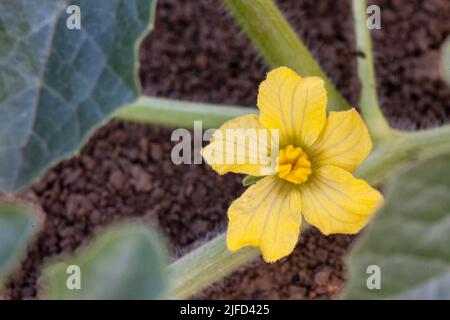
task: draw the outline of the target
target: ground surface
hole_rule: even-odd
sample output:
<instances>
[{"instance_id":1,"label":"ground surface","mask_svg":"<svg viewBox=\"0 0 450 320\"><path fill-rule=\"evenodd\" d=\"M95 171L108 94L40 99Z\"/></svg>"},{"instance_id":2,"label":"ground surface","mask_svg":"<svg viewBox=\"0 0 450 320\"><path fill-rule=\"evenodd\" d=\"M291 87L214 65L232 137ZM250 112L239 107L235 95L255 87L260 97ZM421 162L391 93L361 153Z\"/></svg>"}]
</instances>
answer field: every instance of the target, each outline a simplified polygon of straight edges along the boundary
<instances>
[{"instance_id":1,"label":"ground surface","mask_svg":"<svg viewBox=\"0 0 450 320\"><path fill-rule=\"evenodd\" d=\"M27 195L40 203L46 213L45 227L22 265L9 282L5 298L31 298L36 296L40 268L47 258L71 252L88 240L99 227L130 217L143 216L149 223L159 226L169 238L175 258L226 228L226 207L244 190L237 175L218 176L204 165L175 166L170 161L170 130L128 123L114 122L99 130L78 157L65 161L49 171L43 180L32 187ZM255 106L258 82L263 79L267 68L218 0L183 1L159 0L155 30L142 45L140 77L146 94L200 101ZM409 0L375 1L382 11L382 29L373 31L380 97L384 112L394 126L411 129L433 126L446 122L450 113L450 90L440 78L437 52L442 42L450 33L450 0L413 1ZM326 237L311 229L304 233L293 255L272 266L258 261L201 293L198 298L233 298L278 299L331 298L341 290L345 282L344 256L352 240L349 236ZM355 68L354 36L348 1L314 0L278 0L280 7L349 101L356 106L358 87Z\"/></svg>"}]
</instances>

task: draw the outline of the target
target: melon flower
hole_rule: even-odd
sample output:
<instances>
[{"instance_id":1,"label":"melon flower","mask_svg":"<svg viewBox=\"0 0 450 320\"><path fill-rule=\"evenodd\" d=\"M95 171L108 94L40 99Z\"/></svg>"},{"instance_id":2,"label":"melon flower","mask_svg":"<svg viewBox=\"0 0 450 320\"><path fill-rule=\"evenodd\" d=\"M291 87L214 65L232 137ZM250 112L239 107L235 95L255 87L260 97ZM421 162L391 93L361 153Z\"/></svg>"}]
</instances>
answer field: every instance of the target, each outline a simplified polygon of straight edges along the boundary
<instances>
[{"instance_id":1,"label":"melon flower","mask_svg":"<svg viewBox=\"0 0 450 320\"><path fill-rule=\"evenodd\" d=\"M229 224L227 234L227 245L230 251L234 251L245 246L258 246L266 262L273 262L291 254L299 238L302 218L326 235L338 233L351 234L359 232L368 222L383 200L382 195L362 180L356 178L351 174L368 156L372 147L372 142L365 124L355 109L326 114L327 96L323 81L316 77L301 77L287 67L280 67L268 73L266 79L260 84L257 104L261 114L242 116L227 122L213 134L209 145L202 150L202 154L208 164L219 174L231 172L263 177L245 191L228 209ZM275 169L263 174L262 164L250 160L252 153L259 152L250 148L249 138L236 142L235 136L224 134L233 129L269 130L278 132L277 157ZM229 146L245 148L248 152L243 161L217 161L229 154Z\"/></svg>"}]
</instances>

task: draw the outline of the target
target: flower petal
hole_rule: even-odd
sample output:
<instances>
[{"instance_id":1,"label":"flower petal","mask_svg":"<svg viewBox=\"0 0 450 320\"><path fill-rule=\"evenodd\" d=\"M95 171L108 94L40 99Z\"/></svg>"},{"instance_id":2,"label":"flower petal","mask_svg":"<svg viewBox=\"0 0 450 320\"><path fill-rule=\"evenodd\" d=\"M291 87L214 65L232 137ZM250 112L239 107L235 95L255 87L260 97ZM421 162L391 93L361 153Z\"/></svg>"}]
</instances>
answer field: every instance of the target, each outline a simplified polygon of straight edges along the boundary
<instances>
[{"instance_id":1,"label":"flower petal","mask_svg":"<svg viewBox=\"0 0 450 320\"><path fill-rule=\"evenodd\" d=\"M302 78L293 71L286 67L280 67L269 72L266 79L260 84L257 104L260 111L260 120L263 125L268 128L275 128L280 130L280 143L282 147L291 144L297 146L309 146L316 140L325 125L326 119L326 110L327 98L323 80L317 77L308 77Z\"/></svg>"},{"instance_id":2,"label":"flower petal","mask_svg":"<svg viewBox=\"0 0 450 320\"><path fill-rule=\"evenodd\" d=\"M372 146L372 142L367 127L357 111L354 109L340 112L330 112L324 129L315 143L310 149L312 159L317 166L333 165L352 172L363 162L370 153Z\"/></svg>"},{"instance_id":3,"label":"flower petal","mask_svg":"<svg viewBox=\"0 0 450 320\"><path fill-rule=\"evenodd\" d=\"M303 185L300 186L303 204L303 215L308 223L315 226L324 234L342 233L351 234L359 232L367 223L382 202L383 198L381 194L376 190L370 187L364 180L356 179L347 171L338 167L332 166L325 166L318 169L315 173L313 178Z\"/></svg>"},{"instance_id":4,"label":"flower petal","mask_svg":"<svg viewBox=\"0 0 450 320\"><path fill-rule=\"evenodd\" d=\"M300 231L301 219L301 195L299 189L292 184L283 181L274 176L268 176L259 181L254 185L248 188L241 197L233 202L228 211L229 223L227 237L227 244L229 249L233 251L248 245L260 247L264 260L268 262L273 262L286 256L292 252L297 242Z\"/></svg>"},{"instance_id":5,"label":"flower petal","mask_svg":"<svg viewBox=\"0 0 450 320\"><path fill-rule=\"evenodd\" d=\"M258 119L258 115L245 115L226 122L222 127L215 131L212 137L209 145L202 149L202 155L206 161L214 170L220 174L224 174L228 172L241 173L258 176L270 174L263 170L271 166L264 160L271 161L268 157L270 149L270 132L262 126ZM259 134L265 132L266 136Z\"/></svg>"}]
</instances>

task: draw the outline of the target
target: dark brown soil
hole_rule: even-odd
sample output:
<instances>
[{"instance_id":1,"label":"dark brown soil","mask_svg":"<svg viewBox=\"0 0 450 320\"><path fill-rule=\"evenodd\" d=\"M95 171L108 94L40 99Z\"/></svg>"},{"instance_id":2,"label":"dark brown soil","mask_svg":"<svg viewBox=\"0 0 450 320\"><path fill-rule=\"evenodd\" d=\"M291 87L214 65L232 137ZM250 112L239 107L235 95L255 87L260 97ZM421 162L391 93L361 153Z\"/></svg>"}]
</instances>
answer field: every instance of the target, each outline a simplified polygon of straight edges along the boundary
<instances>
[{"instance_id":1,"label":"dark brown soil","mask_svg":"<svg viewBox=\"0 0 450 320\"><path fill-rule=\"evenodd\" d=\"M443 42L450 33L450 0L412 0L378 0L373 2L381 7L382 29L372 31L374 39L377 77L379 88L379 98L385 113L398 128L415 129L436 126L448 120L450 113L450 89L441 77L439 62L439 50Z\"/></svg>"},{"instance_id":2,"label":"dark brown soil","mask_svg":"<svg viewBox=\"0 0 450 320\"><path fill-rule=\"evenodd\" d=\"M22 265L9 282L5 297L15 299L36 297L39 268L47 259L62 253L69 253L88 240L98 227L129 217L142 216L152 224L160 227L170 241L174 258L225 229L227 208L231 201L242 193L241 176L235 175L219 176L204 165L175 165L170 162L171 130L120 122L112 122L98 132L78 156L64 162L48 172L42 181L34 185L28 193L40 203L47 215L44 229ZM219 0L185 1L159 0L155 30L144 42L141 52L141 79L146 94L200 101L254 106L256 100L257 86L264 76L267 69ZM382 29L373 31L380 95L384 111L395 126L405 128L421 128L439 124L447 120L450 112L450 90L439 77L437 52L444 38L450 34L450 0L413 1L409 0L376 0L382 11ZM197 298L232 299L275 299L332 298L342 289L345 279L344 255L352 240L350 236L325 237L312 228L304 233L294 254L275 264L266 264L260 261L243 268L224 281L207 289ZM355 105L357 100L358 84L355 71L355 50L350 7L348 1L314 0L278 0L280 7L348 99Z\"/></svg>"}]
</instances>

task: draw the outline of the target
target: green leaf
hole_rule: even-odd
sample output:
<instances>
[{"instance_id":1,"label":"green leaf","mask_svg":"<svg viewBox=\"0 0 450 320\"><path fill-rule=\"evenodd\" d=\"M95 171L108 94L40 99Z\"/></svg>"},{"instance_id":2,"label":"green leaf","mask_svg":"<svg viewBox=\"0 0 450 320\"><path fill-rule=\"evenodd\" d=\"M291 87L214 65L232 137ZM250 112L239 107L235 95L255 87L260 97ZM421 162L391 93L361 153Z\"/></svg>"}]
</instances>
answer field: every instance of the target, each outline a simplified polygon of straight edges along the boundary
<instances>
[{"instance_id":1,"label":"green leaf","mask_svg":"<svg viewBox=\"0 0 450 320\"><path fill-rule=\"evenodd\" d=\"M14 0L16 1L0 1L0 190L15 191L28 185L53 164L71 154L82 145L92 131L102 123L119 107L134 100L140 91L136 75L137 65L137 47L142 36L151 28L156 0L98 0L94 3L90 0ZM71 14L65 13L69 4L80 6L81 29L69 29L66 23Z\"/></svg>"},{"instance_id":2,"label":"green leaf","mask_svg":"<svg viewBox=\"0 0 450 320\"><path fill-rule=\"evenodd\" d=\"M450 166L450 156L446 155L425 162L401 175L392 183L387 201L384 208L377 215L355 246L350 255L349 266L350 279L345 297L349 299L374 299L378 298L411 299L450 299ZM381 289L368 289L366 282L370 275L366 269L373 264L380 268L381 280Z\"/></svg>"},{"instance_id":3,"label":"green leaf","mask_svg":"<svg viewBox=\"0 0 450 320\"><path fill-rule=\"evenodd\" d=\"M0 204L0 291L4 280L17 265L25 254L28 245L39 229L41 222L38 215L29 207L21 206L10 204Z\"/></svg>"},{"instance_id":4,"label":"green leaf","mask_svg":"<svg viewBox=\"0 0 450 320\"><path fill-rule=\"evenodd\" d=\"M166 267L166 252L160 238L154 231L138 223L133 223L120 226L111 227L103 232L93 242L65 261L48 266L43 270L44 297L50 299L106 299L110 300L121 299L155 299L162 298L166 292L168 279ZM79 274L73 269L69 266L79 267ZM78 290L76 279L78 275L80 281Z\"/></svg>"},{"instance_id":5,"label":"green leaf","mask_svg":"<svg viewBox=\"0 0 450 320\"><path fill-rule=\"evenodd\" d=\"M444 43L441 49L441 66L442 72L446 81L450 86L450 37L448 37L446 41Z\"/></svg>"},{"instance_id":6,"label":"green leaf","mask_svg":"<svg viewBox=\"0 0 450 320\"><path fill-rule=\"evenodd\" d=\"M246 187L247 187L255 183L264 177L262 176L257 176L247 175L242 181L243 186Z\"/></svg>"}]
</instances>

